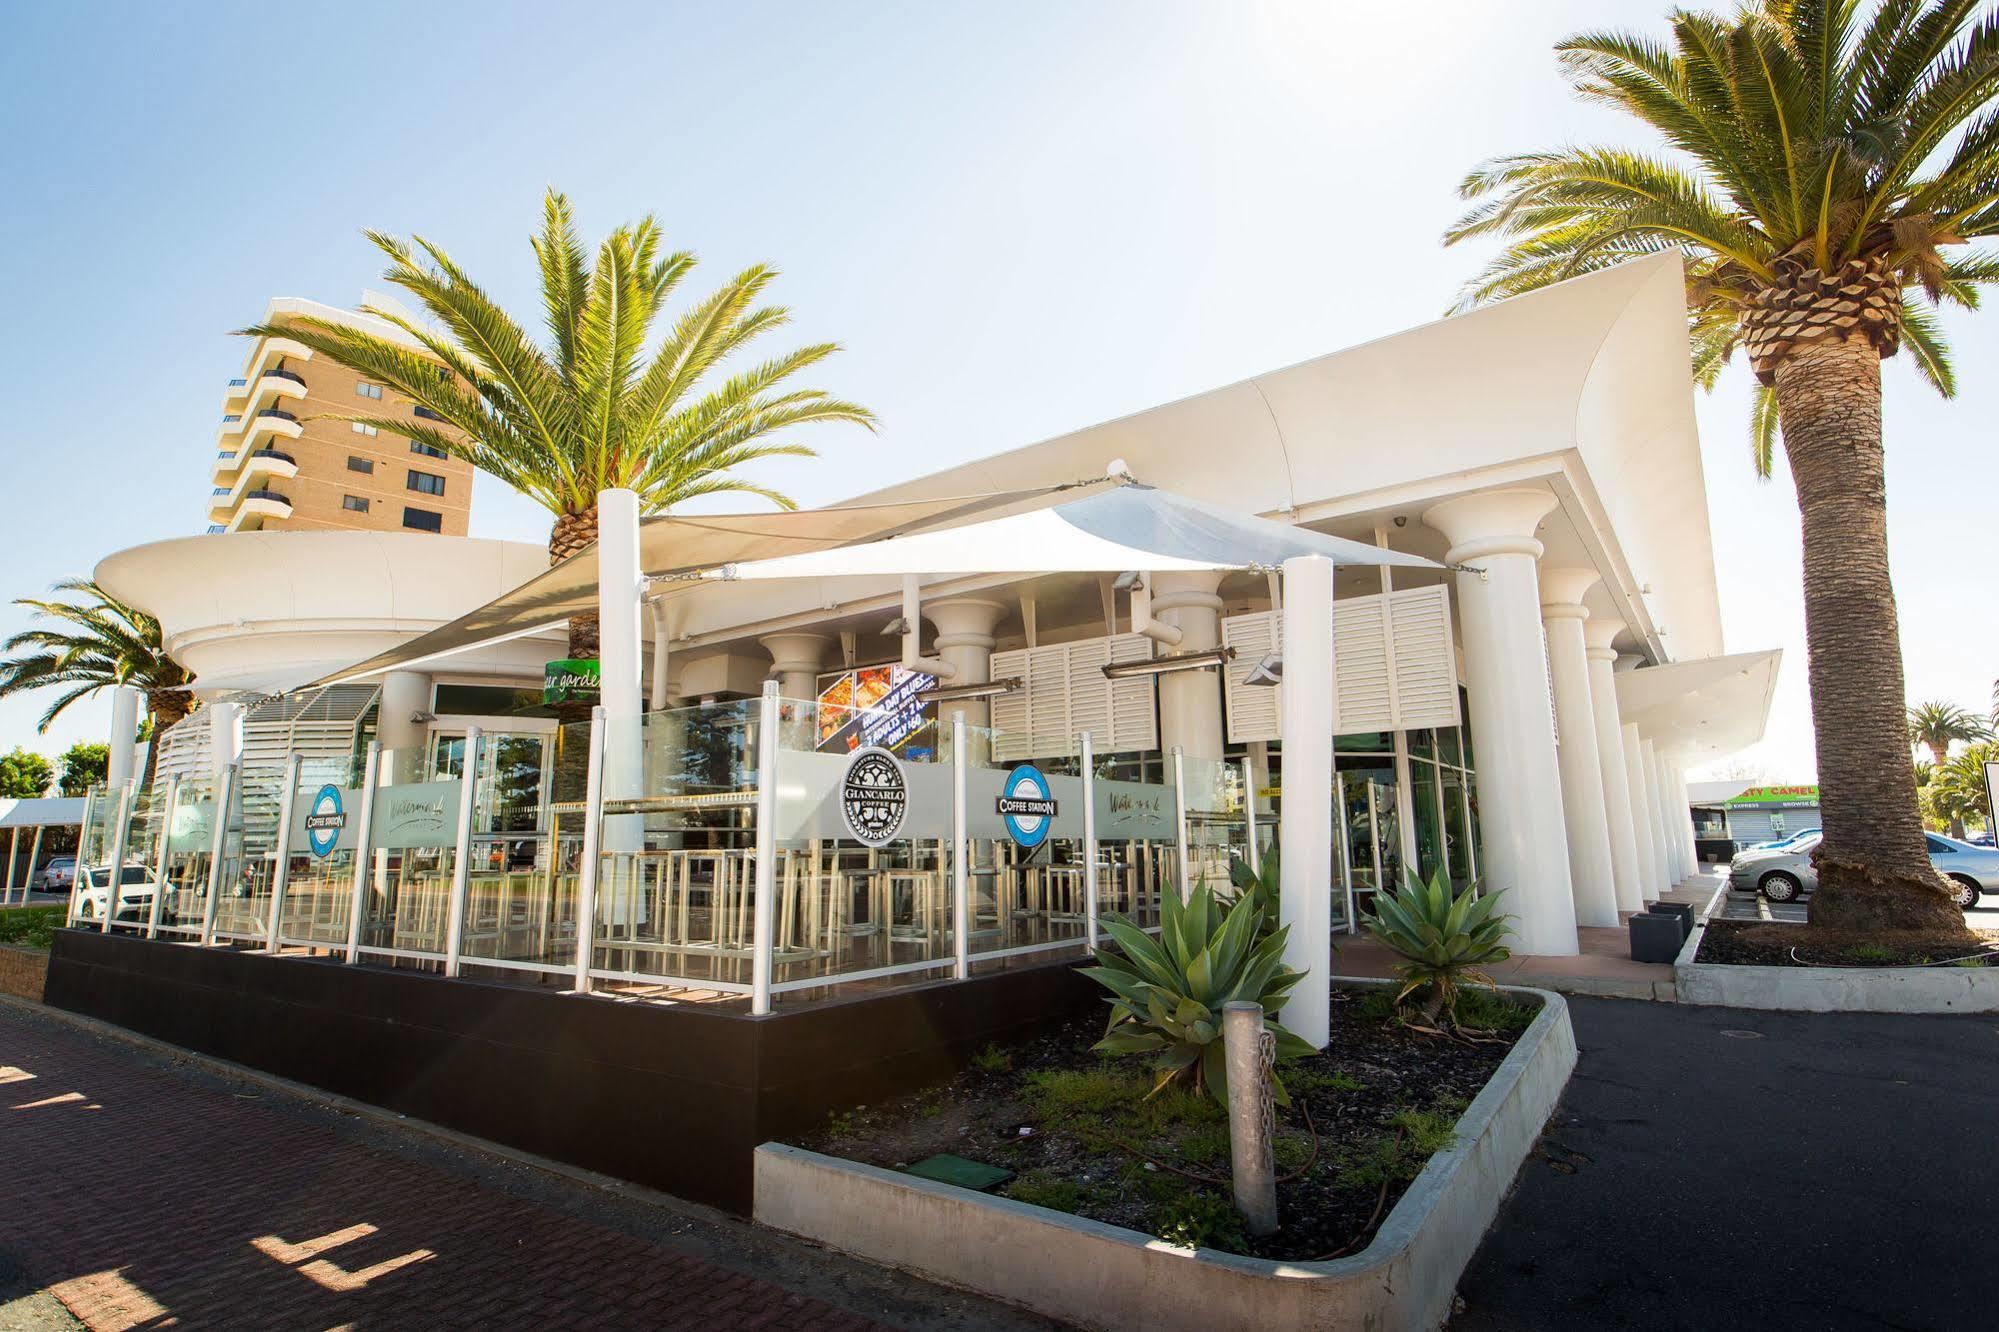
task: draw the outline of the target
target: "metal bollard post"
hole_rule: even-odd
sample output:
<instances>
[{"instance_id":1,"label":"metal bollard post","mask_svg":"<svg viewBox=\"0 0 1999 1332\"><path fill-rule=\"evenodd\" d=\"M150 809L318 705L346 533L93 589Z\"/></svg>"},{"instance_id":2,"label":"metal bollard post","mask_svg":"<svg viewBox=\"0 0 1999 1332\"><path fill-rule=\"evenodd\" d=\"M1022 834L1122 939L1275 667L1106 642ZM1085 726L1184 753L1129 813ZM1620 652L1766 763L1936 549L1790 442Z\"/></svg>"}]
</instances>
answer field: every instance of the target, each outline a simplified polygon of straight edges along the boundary
<instances>
[{"instance_id":1,"label":"metal bollard post","mask_svg":"<svg viewBox=\"0 0 1999 1332\"><path fill-rule=\"evenodd\" d=\"M1234 1201L1252 1235L1268 1235L1278 1229L1273 1149L1275 1131L1272 1080L1275 1040L1264 1028L1264 1008L1256 1002L1232 1001L1223 1005L1223 1033L1229 1084L1228 1104Z\"/></svg>"}]
</instances>

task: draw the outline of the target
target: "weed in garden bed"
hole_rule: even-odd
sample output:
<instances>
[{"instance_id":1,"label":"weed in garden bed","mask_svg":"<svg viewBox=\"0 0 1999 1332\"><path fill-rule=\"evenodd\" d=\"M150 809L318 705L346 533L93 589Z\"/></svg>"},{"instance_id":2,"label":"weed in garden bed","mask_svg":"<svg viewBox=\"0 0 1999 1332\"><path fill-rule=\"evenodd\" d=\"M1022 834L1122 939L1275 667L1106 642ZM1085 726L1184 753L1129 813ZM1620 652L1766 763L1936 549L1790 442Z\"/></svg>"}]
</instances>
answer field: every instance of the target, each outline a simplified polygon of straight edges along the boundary
<instances>
[{"instance_id":1,"label":"weed in garden bed","mask_svg":"<svg viewBox=\"0 0 1999 1332\"><path fill-rule=\"evenodd\" d=\"M1502 996L1469 991L1466 1026L1504 1033L1501 1039L1476 1044L1420 1034L1395 1021L1382 990L1342 990L1332 995L1332 1037L1325 1052L1286 1064L1283 1074L1293 1105L1281 1110L1274 1153L1279 1174L1280 1232L1264 1239L1242 1236L1229 1193L1230 1152L1225 1110L1206 1094L1171 1086L1156 1091L1145 1056L1105 1059L1088 1050L1102 1030L1101 1019L1084 1016L1004 1051L986 1051L945 1087L836 1115L802 1146L892 1169L943 1151L1009 1170L1016 1178L1000 1190L1005 1197L1153 1234L1177 1244L1201 1244L1274 1259L1311 1260L1359 1249L1434 1152L1450 1145L1457 1117L1485 1083L1535 1009L1519 1009Z\"/></svg>"},{"instance_id":2,"label":"weed in garden bed","mask_svg":"<svg viewBox=\"0 0 1999 1332\"><path fill-rule=\"evenodd\" d=\"M0 943L17 945L46 950L52 946L54 932L61 924L67 909L59 904L0 909Z\"/></svg>"}]
</instances>

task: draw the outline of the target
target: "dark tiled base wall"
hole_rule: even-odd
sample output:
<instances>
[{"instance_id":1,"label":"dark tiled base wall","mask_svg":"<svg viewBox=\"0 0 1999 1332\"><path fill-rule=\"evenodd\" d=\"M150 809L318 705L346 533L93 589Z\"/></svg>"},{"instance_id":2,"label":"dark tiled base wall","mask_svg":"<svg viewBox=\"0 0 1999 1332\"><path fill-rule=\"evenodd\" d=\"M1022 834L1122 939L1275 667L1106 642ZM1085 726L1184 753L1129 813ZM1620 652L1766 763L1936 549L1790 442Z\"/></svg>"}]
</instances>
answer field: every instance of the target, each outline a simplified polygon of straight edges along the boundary
<instances>
[{"instance_id":1,"label":"dark tiled base wall","mask_svg":"<svg viewBox=\"0 0 1999 1332\"><path fill-rule=\"evenodd\" d=\"M165 1041L547 1157L747 1215L751 1205L751 1154L758 1143L808 1130L838 1109L943 1081L985 1044L1028 1034L1096 1003L1096 988L1066 963L886 991L757 1018L705 1008L616 1003L562 993L396 970L159 943L90 931L61 930L51 954L44 1001Z\"/></svg>"}]
</instances>

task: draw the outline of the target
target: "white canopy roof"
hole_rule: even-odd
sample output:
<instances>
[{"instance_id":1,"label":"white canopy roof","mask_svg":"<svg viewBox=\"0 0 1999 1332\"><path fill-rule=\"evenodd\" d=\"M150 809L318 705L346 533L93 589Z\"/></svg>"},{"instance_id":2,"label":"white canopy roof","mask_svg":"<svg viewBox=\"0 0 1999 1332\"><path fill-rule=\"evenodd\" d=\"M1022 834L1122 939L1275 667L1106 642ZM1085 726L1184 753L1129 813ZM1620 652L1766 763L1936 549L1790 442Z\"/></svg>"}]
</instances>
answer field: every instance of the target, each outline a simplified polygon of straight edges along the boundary
<instances>
[{"instance_id":1,"label":"white canopy roof","mask_svg":"<svg viewBox=\"0 0 1999 1332\"><path fill-rule=\"evenodd\" d=\"M0 830L52 826L75 826L81 824L85 801L84 797L42 797L0 800Z\"/></svg>"},{"instance_id":2,"label":"white canopy roof","mask_svg":"<svg viewBox=\"0 0 1999 1332\"><path fill-rule=\"evenodd\" d=\"M961 575L1270 569L1297 555L1322 555L1341 566L1442 567L1431 560L1219 508L1142 484L1126 483L1106 492L1088 495L1050 507L942 530L888 538L857 545L723 566L700 576L725 580L757 580L875 575Z\"/></svg>"},{"instance_id":3,"label":"white canopy roof","mask_svg":"<svg viewBox=\"0 0 1999 1332\"><path fill-rule=\"evenodd\" d=\"M1615 678L1620 717L1633 724L1662 751L1688 763L1710 762L1760 741L1765 729L1782 654L1775 649L1662 664L1619 672Z\"/></svg>"}]
</instances>

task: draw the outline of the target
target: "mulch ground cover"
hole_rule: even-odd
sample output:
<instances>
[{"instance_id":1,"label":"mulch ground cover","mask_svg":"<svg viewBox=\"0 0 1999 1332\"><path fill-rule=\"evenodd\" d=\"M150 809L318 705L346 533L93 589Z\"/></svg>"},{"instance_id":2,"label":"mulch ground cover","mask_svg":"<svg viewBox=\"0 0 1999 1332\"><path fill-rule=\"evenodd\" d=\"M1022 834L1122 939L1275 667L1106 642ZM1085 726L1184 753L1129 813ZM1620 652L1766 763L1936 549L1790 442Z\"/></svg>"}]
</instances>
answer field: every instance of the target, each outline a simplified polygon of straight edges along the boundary
<instances>
[{"instance_id":1,"label":"mulch ground cover","mask_svg":"<svg viewBox=\"0 0 1999 1332\"><path fill-rule=\"evenodd\" d=\"M1800 924L1722 920L1709 921L1695 960L1704 963L1781 966L1858 967L1949 965L1972 967L1999 966L1999 935L1988 933L1943 938L1922 932L1875 932L1814 929Z\"/></svg>"},{"instance_id":2,"label":"mulch ground cover","mask_svg":"<svg viewBox=\"0 0 1999 1332\"><path fill-rule=\"evenodd\" d=\"M1211 1096L1172 1088L1148 1096L1153 1083L1145 1057L1101 1057L1088 1049L1102 1036L1103 1018L1083 1017L1018 1046L986 1049L950 1084L901 1099L842 1112L798 1146L895 1170L942 1152L1014 1172L995 1193L1154 1235L1174 1243L1292 1261L1322 1260L1360 1251L1431 1156L1454 1142L1452 1126L1507 1053L1534 1013L1478 991L1463 1009L1464 1025L1490 1033L1476 1042L1420 1034L1394 1020L1384 991L1335 990L1330 1041L1324 1053L1279 1068L1292 1103L1278 1110L1279 1233L1254 1240L1244 1235L1230 1197L1226 1114Z\"/></svg>"}]
</instances>

